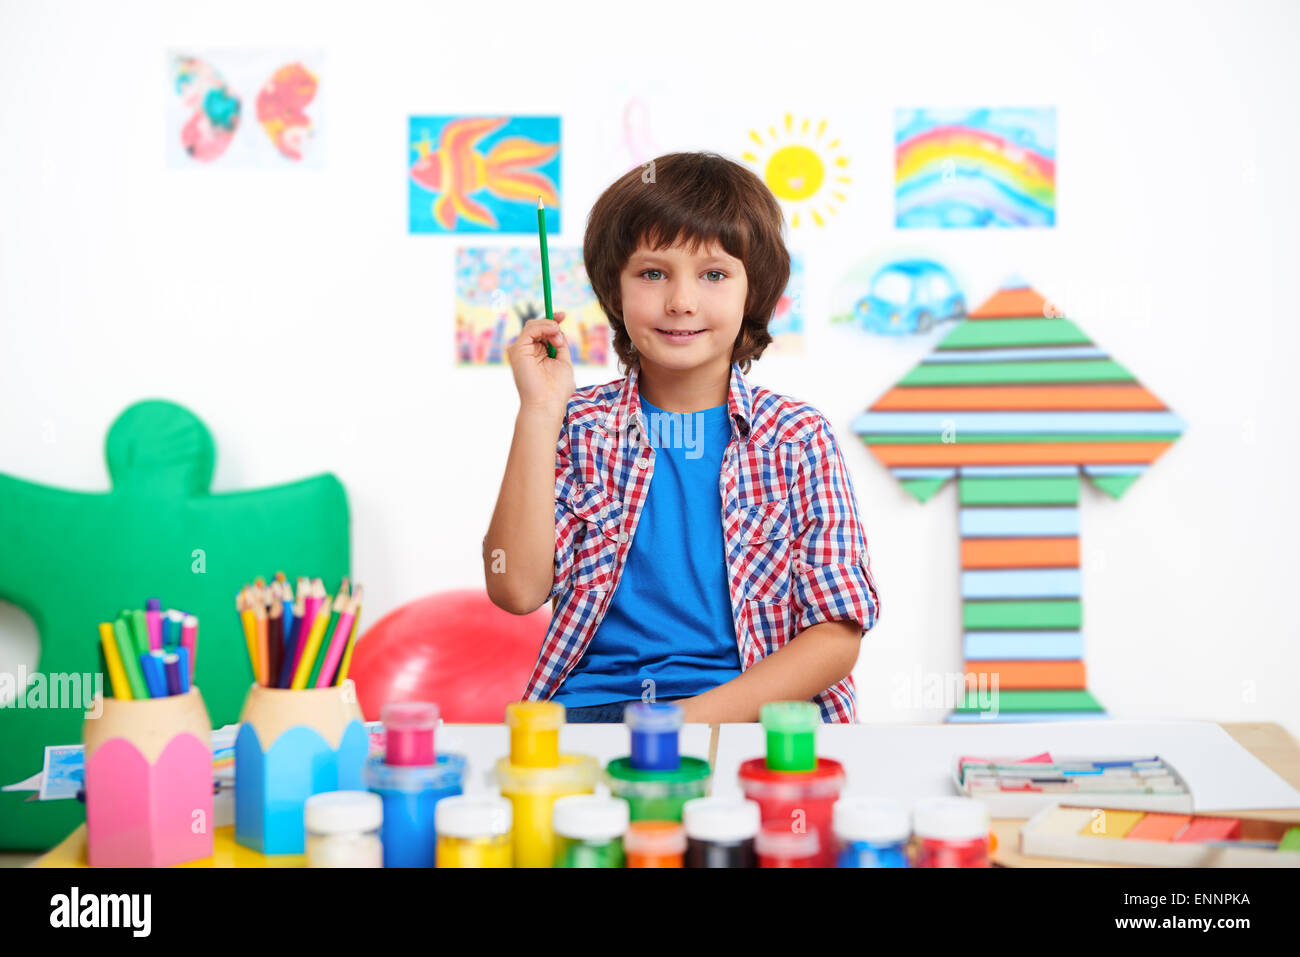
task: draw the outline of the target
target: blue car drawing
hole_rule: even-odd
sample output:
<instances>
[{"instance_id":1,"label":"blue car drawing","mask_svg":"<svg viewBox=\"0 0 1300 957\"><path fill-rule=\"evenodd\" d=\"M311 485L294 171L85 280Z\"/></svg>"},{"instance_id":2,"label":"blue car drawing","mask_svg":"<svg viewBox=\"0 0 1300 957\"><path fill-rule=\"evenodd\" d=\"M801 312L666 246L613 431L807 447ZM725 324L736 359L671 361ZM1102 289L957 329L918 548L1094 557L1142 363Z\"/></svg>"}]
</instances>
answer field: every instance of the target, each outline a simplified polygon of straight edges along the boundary
<instances>
[{"instance_id":1,"label":"blue car drawing","mask_svg":"<svg viewBox=\"0 0 1300 957\"><path fill-rule=\"evenodd\" d=\"M867 294L854 305L853 318L861 322L867 330L880 334L927 333L937 322L962 318L967 314L964 297L950 273L935 261L915 259L890 263L878 270L872 278Z\"/></svg>"}]
</instances>

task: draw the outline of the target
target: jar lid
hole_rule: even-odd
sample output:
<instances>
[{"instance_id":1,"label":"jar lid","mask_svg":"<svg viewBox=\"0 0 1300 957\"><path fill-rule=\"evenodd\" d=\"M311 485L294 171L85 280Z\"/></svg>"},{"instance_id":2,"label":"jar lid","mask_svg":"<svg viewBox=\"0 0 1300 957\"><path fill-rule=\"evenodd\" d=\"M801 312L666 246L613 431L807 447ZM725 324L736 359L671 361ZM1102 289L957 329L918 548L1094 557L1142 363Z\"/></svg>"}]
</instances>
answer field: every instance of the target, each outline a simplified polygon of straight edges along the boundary
<instances>
[{"instance_id":1,"label":"jar lid","mask_svg":"<svg viewBox=\"0 0 1300 957\"><path fill-rule=\"evenodd\" d=\"M584 795L561 796L554 801L552 818L554 833L572 839L592 841L610 841L621 837L628 828L630 813L628 802L620 798L601 795Z\"/></svg>"},{"instance_id":2,"label":"jar lid","mask_svg":"<svg viewBox=\"0 0 1300 957\"><path fill-rule=\"evenodd\" d=\"M941 797L921 800L915 807L913 818L913 828L918 836L932 839L962 841L979 839L987 836L990 826L989 815L985 804L977 799L965 797Z\"/></svg>"},{"instance_id":3,"label":"jar lid","mask_svg":"<svg viewBox=\"0 0 1300 957\"><path fill-rule=\"evenodd\" d=\"M760 708L760 721L765 731L772 733L787 734L814 733L822 722L820 708L811 702L801 701L779 701L766 703Z\"/></svg>"},{"instance_id":4,"label":"jar lid","mask_svg":"<svg viewBox=\"0 0 1300 957\"><path fill-rule=\"evenodd\" d=\"M815 826L810 826L806 832L792 832L787 824L780 822L768 822L762 826L755 838L755 849L757 854L764 856L786 858L806 858L815 856L820 852L821 844L819 832Z\"/></svg>"},{"instance_id":5,"label":"jar lid","mask_svg":"<svg viewBox=\"0 0 1300 957\"><path fill-rule=\"evenodd\" d=\"M686 849L686 835L682 824L672 821L642 820L630 823L624 838L624 849L626 854L634 854L658 856L683 854Z\"/></svg>"},{"instance_id":6,"label":"jar lid","mask_svg":"<svg viewBox=\"0 0 1300 957\"><path fill-rule=\"evenodd\" d=\"M810 797L824 797L838 795L844 785L846 777L842 764L834 759L818 758L816 767L810 771L780 771L767 768L766 758L755 758L741 763L738 775L742 790L748 798L761 794L775 798L788 797L795 800Z\"/></svg>"},{"instance_id":7,"label":"jar lid","mask_svg":"<svg viewBox=\"0 0 1300 957\"><path fill-rule=\"evenodd\" d=\"M900 802L870 797L849 797L838 800L833 807L833 825L836 836L847 841L863 841L873 843L895 843L907 840L910 835L910 818L907 810Z\"/></svg>"},{"instance_id":8,"label":"jar lid","mask_svg":"<svg viewBox=\"0 0 1300 957\"><path fill-rule=\"evenodd\" d=\"M511 728L536 732L558 730L565 722L565 707L557 702L514 702L506 706L506 725Z\"/></svg>"},{"instance_id":9,"label":"jar lid","mask_svg":"<svg viewBox=\"0 0 1300 957\"><path fill-rule=\"evenodd\" d=\"M611 760L605 769L612 790L618 786L618 782L662 783L667 785L678 784L694 784L707 780L712 772L707 760L691 757L681 757L678 768L664 770L640 769L633 766L630 757L623 757Z\"/></svg>"},{"instance_id":10,"label":"jar lid","mask_svg":"<svg viewBox=\"0 0 1300 957\"><path fill-rule=\"evenodd\" d=\"M670 703L633 702L624 708L624 722L632 733L661 734L675 732L682 727L684 720L684 712L680 706Z\"/></svg>"},{"instance_id":11,"label":"jar lid","mask_svg":"<svg viewBox=\"0 0 1300 957\"><path fill-rule=\"evenodd\" d=\"M682 807L683 824L686 835L691 839L716 842L732 842L753 839L761 827L761 811L757 802L739 797L706 797L686 801Z\"/></svg>"},{"instance_id":12,"label":"jar lid","mask_svg":"<svg viewBox=\"0 0 1300 957\"><path fill-rule=\"evenodd\" d=\"M372 831L381 827L383 814L382 800L379 795L366 791L335 791L309 795L304 804L304 820L306 831L317 834L340 834Z\"/></svg>"},{"instance_id":13,"label":"jar lid","mask_svg":"<svg viewBox=\"0 0 1300 957\"><path fill-rule=\"evenodd\" d=\"M437 704L429 702L408 701L385 704L381 710L381 722L387 730L399 729L404 730L436 729L441 714Z\"/></svg>"},{"instance_id":14,"label":"jar lid","mask_svg":"<svg viewBox=\"0 0 1300 957\"><path fill-rule=\"evenodd\" d=\"M510 801L500 796L492 795L462 796L458 795L441 798L435 806L435 827L438 835L459 838L489 837L509 834L512 827L513 807Z\"/></svg>"}]
</instances>

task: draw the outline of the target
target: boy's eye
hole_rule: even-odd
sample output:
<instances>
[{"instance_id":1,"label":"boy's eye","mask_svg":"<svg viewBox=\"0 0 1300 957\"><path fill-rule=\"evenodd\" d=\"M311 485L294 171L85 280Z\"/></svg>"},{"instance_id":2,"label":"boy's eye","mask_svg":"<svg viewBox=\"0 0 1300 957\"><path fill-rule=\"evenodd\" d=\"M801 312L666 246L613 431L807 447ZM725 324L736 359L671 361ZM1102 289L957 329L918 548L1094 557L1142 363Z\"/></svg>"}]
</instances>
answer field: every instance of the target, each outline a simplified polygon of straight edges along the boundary
<instances>
[{"instance_id":1,"label":"boy's eye","mask_svg":"<svg viewBox=\"0 0 1300 957\"><path fill-rule=\"evenodd\" d=\"M649 273L660 273L660 271L656 269L648 269L643 271L639 274L644 277Z\"/></svg>"},{"instance_id":2,"label":"boy's eye","mask_svg":"<svg viewBox=\"0 0 1300 957\"><path fill-rule=\"evenodd\" d=\"M720 278L716 281L726 278L724 273L719 270L710 270L705 274L710 276L715 274Z\"/></svg>"}]
</instances>

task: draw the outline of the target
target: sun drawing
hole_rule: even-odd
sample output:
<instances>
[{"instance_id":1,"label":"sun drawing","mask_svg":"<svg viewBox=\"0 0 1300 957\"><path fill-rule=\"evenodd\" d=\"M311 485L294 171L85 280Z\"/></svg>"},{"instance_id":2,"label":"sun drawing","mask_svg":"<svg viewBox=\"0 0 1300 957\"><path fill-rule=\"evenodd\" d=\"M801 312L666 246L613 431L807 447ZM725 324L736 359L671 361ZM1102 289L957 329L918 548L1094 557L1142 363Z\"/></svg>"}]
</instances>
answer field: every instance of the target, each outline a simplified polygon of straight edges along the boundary
<instances>
[{"instance_id":1,"label":"sun drawing","mask_svg":"<svg viewBox=\"0 0 1300 957\"><path fill-rule=\"evenodd\" d=\"M773 193L786 206L792 229L810 220L818 226L825 225L827 216L838 213L838 205L847 201L844 191L851 180L847 172L849 162L837 137L826 142L826 120L820 120L813 129L813 121L806 118L798 121L787 112L782 130L769 125L766 138L762 131L750 130L749 137L755 145L742 154L743 159L756 167Z\"/></svg>"}]
</instances>

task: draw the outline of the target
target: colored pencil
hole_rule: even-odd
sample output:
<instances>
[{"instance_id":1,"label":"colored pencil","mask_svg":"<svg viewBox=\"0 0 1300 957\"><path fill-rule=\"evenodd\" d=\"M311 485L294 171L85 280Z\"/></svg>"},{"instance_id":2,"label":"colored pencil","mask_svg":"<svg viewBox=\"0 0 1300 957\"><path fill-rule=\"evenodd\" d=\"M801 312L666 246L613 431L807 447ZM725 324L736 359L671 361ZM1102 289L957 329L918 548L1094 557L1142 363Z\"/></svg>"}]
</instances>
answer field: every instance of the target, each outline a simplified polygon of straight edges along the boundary
<instances>
[{"instance_id":1,"label":"colored pencil","mask_svg":"<svg viewBox=\"0 0 1300 957\"><path fill-rule=\"evenodd\" d=\"M256 680L265 687L267 683L268 646L268 627L265 607L259 593L258 597L254 600L253 611L255 620L257 641L257 657Z\"/></svg>"},{"instance_id":2,"label":"colored pencil","mask_svg":"<svg viewBox=\"0 0 1300 957\"><path fill-rule=\"evenodd\" d=\"M362 610L362 606L358 603L346 649L336 679L336 684L340 684L347 679L358 633Z\"/></svg>"},{"instance_id":3,"label":"colored pencil","mask_svg":"<svg viewBox=\"0 0 1300 957\"><path fill-rule=\"evenodd\" d=\"M545 310L547 319L554 320L549 269L549 264L544 201L539 195L537 212ZM555 347L551 342L547 340L546 347L548 357L555 359L557 355Z\"/></svg>"},{"instance_id":4,"label":"colored pencil","mask_svg":"<svg viewBox=\"0 0 1300 957\"><path fill-rule=\"evenodd\" d=\"M319 688L331 686L352 632L352 626L362 599L362 587L358 585L348 601L336 624L315 686Z\"/></svg>"},{"instance_id":5,"label":"colored pencil","mask_svg":"<svg viewBox=\"0 0 1300 957\"><path fill-rule=\"evenodd\" d=\"M337 631L340 619L349 600L348 581L346 577L341 585L339 593L335 596L330 608L329 622L322 636L322 644L310 671L306 687L317 687L325 656L329 646L329 637Z\"/></svg>"},{"instance_id":6,"label":"colored pencil","mask_svg":"<svg viewBox=\"0 0 1300 957\"><path fill-rule=\"evenodd\" d=\"M299 643L305 636L302 630L305 624L305 596L300 591L294 603L292 626L286 642L285 656L283 661L277 687L286 688L290 687L294 671L295 662L298 658L297 651Z\"/></svg>"},{"instance_id":7,"label":"colored pencil","mask_svg":"<svg viewBox=\"0 0 1300 957\"><path fill-rule=\"evenodd\" d=\"M325 628L328 624L330 616L327 603L323 603L316 617L310 632L306 639L299 642L302 646L298 665L295 671L291 686L295 690L305 689L310 674L313 668Z\"/></svg>"},{"instance_id":8,"label":"colored pencil","mask_svg":"<svg viewBox=\"0 0 1300 957\"><path fill-rule=\"evenodd\" d=\"M284 655L284 647L282 633L283 605L277 600L273 600L269 610L267 621L268 627L268 658L267 675L265 683L268 687L276 687Z\"/></svg>"}]
</instances>

